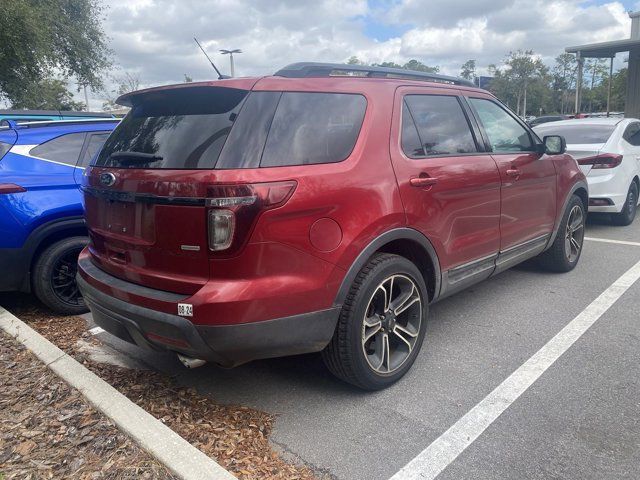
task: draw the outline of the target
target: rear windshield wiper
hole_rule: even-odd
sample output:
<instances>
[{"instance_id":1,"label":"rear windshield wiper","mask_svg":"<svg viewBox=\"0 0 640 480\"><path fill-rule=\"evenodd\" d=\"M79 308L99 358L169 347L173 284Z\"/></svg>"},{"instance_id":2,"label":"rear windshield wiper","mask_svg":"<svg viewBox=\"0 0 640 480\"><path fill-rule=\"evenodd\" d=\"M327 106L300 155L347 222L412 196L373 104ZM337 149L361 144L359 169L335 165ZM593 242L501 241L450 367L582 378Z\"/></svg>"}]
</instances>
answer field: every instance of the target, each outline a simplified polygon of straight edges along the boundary
<instances>
[{"instance_id":1,"label":"rear windshield wiper","mask_svg":"<svg viewBox=\"0 0 640 480\"><path fill-rule=\"evenodd\" d=\"M109 158L112 159L117 160L120 164L125 165L142 164L151 163L163 160L163 157L158 155L140 152L132 151L120 151L118 152L114 152L109 155Z\"/></svg>"}]
</instances>

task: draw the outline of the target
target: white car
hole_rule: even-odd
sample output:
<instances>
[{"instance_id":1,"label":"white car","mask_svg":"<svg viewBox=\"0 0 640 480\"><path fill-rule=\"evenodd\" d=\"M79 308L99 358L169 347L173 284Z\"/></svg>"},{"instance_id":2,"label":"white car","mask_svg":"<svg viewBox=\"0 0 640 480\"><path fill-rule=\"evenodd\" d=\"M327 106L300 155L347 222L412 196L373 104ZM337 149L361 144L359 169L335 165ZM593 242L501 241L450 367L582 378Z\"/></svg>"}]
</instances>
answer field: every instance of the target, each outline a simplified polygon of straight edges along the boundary
<instances>
[{"instance_id":1,"label":"white car","mask_svg":"<svg viewBox=\"0 0 640 480\"><path fill-rule=\"evenodd\" d=\"M542 138L547 135L562 135L566 140L568 153L574 157L587 177L589 188L589 212L605 212L614 214L614 222L619 225L628 225L632 223L635 216L639 199L640 183L640 120L628 118L608 118L604 117L566 120L543 124L533 129Z\"/></svg>"}]
</instances>

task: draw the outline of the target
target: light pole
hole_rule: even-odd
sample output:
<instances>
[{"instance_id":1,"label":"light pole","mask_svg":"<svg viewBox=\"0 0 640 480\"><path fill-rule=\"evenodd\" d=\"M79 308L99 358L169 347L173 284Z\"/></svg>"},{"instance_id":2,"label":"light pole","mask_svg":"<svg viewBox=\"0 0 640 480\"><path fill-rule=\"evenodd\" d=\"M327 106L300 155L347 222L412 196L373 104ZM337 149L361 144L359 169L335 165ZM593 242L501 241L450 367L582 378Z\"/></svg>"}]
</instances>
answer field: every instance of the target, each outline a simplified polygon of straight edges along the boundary
<instances>
[{"instance_id":1,"label":"light pole","mask_svg":"<svg viewBox=\"0 0 640 480\"><path fill-rule=\"evenodd\" d=\"M227 54L230 56L230 67L231 77L235 77L234 65L233 54L236 53L238 54L243 52L242 51L241 49L226 50L222 49L221 51L220 49L220 53L224 55Z\"/></svg>"}]
</instances>

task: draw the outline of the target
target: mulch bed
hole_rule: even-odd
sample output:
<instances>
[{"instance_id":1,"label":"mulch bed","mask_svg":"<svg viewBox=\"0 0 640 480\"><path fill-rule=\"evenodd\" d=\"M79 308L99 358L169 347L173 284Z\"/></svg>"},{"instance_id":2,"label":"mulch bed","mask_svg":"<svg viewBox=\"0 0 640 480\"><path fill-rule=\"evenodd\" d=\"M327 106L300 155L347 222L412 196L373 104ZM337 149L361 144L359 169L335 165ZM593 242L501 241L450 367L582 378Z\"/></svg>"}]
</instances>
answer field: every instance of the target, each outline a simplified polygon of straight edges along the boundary
<instances>
[{"instance_id":1,"label":"mulch bed","mask_svg":"<svg viewBox=\"0 0 640 480\"><path fill-rule=\"evenodd\" d=\"M62 381L41 362L14 339L0 331L0 449L0 479L38 479L61 478L94 479L175 479L166 469L138 447L128 436L120 432L109 420L86 403L81 394Z\"/></svg>"},{"instance_id":2,"label":"mulch bed","mask_svg":"<svg viewBox=\"0 0 640 480\"><path fill-rule=\"evenodd\" d=\"M171 378L153 371L143 370L131 370L110 365L92 362L77 346L78 340L99 343L97 339L87 332L85 321L78 317L59 317L48 312L29 298L10 304L0 297L7 309L113 386L134 402L162 421L180 435L241 479L293 479L310 480L318 478L311 469L303 465L296 465L286 462L271 447L268 440L275 418L272 414L241 406L216 404L214 400L200 395L194 389L181 387Z\"/></svg>"}]
</instances>

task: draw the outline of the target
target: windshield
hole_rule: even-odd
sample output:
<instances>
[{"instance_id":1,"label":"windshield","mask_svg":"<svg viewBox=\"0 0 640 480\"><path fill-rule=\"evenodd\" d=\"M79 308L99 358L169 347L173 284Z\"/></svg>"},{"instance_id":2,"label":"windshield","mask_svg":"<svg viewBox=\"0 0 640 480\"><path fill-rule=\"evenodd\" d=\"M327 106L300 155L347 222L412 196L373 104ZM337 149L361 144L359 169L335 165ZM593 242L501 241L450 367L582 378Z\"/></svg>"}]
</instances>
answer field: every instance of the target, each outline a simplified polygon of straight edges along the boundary
<instances>
[{"instance_id":1,"label":"windshield","mask_svg":"<svg viewBox=\"0 0 640 480\"><path fill-rule=\"evenodd\" d=\"M201 169L213 168L248 91L237 89L206 86L163 90L146 93L135 99L133 107L107 140L96 161L95 166L124 168Z\"/></svg>"},{"instance_id":2,"label":"windshield","mask_svg":"<svg viewBox=\"0 0 640 480\"><path fill-rule=\"evenodd\" d=\"M567 125L558 125L553 123L549 123L534 128L534 130L541 138L547 135L560 135L564 137L567 144L601 144L607 141L615 128L615 125L589 125L585 124Z\"/></svg>"}]
</instances>

